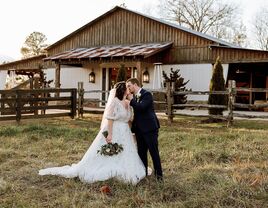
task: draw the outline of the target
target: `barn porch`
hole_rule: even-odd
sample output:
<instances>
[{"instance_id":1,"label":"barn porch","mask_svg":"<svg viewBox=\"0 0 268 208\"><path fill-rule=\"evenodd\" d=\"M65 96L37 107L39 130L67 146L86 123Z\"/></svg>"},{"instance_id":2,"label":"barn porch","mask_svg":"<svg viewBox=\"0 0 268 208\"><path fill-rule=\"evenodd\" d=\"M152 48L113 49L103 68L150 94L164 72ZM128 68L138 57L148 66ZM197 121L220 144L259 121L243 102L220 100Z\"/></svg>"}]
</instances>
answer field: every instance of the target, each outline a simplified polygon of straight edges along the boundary
<instances>
[{"instance_id":1,"label":"barn porch","mask_svg":"<svg viewBox=\"0 0 268 208\"><path fill-rule=\"evenodd\" d=\"M144 44L140 43L139 44L117 45L102 46L86 48L78 48L65 51L46 58L43 61L51 61L56 64L55 73L55 87L61 87L61 74L64 74L64 66L75 67L79 67L88 70L89 82L95 83L95 89L110 90L115 83L118 70L123 64L127 71L127 78L134 77L138 78L143 85L150 88L155 88L155 85L159 83L159 77L157 80L156 73L158 70L159 62L162 62L166 51L167 50L172 47L173 42L166 42L162 43L148 43ZM147 75L147 79L143 78ZM89 76L94 76L94 80L93 78Z\"/></svg>"}]
</instances>

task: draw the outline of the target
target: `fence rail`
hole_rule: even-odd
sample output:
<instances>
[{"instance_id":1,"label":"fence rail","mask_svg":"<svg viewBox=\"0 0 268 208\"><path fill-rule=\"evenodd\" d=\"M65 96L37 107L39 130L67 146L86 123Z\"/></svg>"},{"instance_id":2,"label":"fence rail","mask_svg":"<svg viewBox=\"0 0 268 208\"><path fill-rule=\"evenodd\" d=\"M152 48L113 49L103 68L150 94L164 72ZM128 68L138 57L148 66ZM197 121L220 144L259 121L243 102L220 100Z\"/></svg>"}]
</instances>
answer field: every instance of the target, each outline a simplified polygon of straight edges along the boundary
<instances>
[{"instance_id":1,"label":"fence rail","mask_svg":"<svg viewBox=\"0 0 268 208\"><path fill-rule=\"evenodd\" d=\"M268 93L268 88L244 88L238 87L240 88L236 88L236 91L253 92L264 92Z\"/></svg>"},{"instance_id":2,"label":"fence rail","mask_svg":"<svg viewBox=\"0 0 268 208\"><path fill-rule=\"evenodd\" d=\"M227 95L230 93L227 91L174 91L173 94L176 95L205 95L216 94L220 94Z\"/></svg>"}]
</instances>

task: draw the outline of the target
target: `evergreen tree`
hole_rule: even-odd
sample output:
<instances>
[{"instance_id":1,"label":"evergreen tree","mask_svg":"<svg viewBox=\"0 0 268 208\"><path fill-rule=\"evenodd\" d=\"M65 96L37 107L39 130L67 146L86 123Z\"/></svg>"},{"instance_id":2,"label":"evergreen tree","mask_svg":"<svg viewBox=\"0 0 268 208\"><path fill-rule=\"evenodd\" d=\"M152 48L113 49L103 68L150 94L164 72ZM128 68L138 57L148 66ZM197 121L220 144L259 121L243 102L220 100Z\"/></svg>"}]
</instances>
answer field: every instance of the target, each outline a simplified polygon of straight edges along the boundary
<instances>
[{"instance_id":1,"label":"evergreen tree","mask_svg":"<svg viewBox=\"0 0 268 208\"><path fill-rule=\"evenodd\" d=\"M210 91L224 91L226 90L224 77L223 76L223 68L220 59L220 57L218 57L215 64L214 64L212 76L210 83ZM213 105L226 105L227 103L227 97L226 95L216 94L210 94L208 100L208 104ZM223 109L216 108L212 108L210 109L209 110L209 115L222 115L223 113Z\"/></svg>"},{"instance_id":2,"label":"evergreen tree","mask_svg":"<svg viewBox=\"0 0 268 208\"><path fill-rule=\"evenodd\" d=\"M124 64L121 64L121 68L120 66L116 79L116 82L125 81L127 80L127 74L126 69Z\"/></svg>"},{"instance_id":3,"label":"evergreen tree","mask_svg":"<svg viewBox=\"0 0 268 208\"><path fill-rule=\"evenodd\" d=\"M172 67L171 70L171 72L169 76L169 78L165 71L162 72L165 83L168 82L170 82L172 88L172 83L174 83L174 91L185 91L187 90L185 86L189 81L189 80L186 82L184 82L184 79L179 73L180 70L178 69L174 71ZM185 104L187 101L187 96L184 94L180 94L182 95L175 95L173 96L174 100L174 104ZM181 107L177 109L182 109L182 107Z\"/></svg>"}]
</instances>

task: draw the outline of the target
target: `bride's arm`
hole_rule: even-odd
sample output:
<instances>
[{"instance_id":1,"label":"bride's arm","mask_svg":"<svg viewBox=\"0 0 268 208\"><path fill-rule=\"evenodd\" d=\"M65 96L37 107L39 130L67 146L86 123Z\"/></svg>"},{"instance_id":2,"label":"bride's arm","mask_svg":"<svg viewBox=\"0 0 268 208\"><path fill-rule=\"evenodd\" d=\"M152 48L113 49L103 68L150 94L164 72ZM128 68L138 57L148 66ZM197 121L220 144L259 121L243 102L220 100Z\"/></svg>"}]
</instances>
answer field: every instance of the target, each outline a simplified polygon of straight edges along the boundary
<instances>
[{"instance_id":1,"label":"bride's arm","mask_svg":"<svg viewBox=\"0 0 268 208\"><path fill-rule=\"evenodd\" d=\"M108 122L107 121L108 125L107 123L108 136L106 138L106 142L109 143L113 142L112 141L113 121L117 119L117 109L116 105L117 105L115 97L111 102L112 103L108 106L107 107L107 114L105 115L105 119L106 118Z\"/></svg>"},{"instance_id":2,"label":"bride's arm","mask_svg":"<svg viewBox=\"0 0 268 208\"><path fill-rule=\"evenodd\" d=\"M113 120L109 119L108 120L108 136L106 137L106 141L107 143L111 143L112 141L112 132Z\"/></svg>"},{"instance_id":3,"label":"bride's arm","mask_svg":"<svg viewBox=\"0 0 268 208\"><path fill-rule=\"evenodd\" d=\"M129 119L128 123L130 130L132 126L132 121L130 120Z\"/></svg>"}]
</instances>

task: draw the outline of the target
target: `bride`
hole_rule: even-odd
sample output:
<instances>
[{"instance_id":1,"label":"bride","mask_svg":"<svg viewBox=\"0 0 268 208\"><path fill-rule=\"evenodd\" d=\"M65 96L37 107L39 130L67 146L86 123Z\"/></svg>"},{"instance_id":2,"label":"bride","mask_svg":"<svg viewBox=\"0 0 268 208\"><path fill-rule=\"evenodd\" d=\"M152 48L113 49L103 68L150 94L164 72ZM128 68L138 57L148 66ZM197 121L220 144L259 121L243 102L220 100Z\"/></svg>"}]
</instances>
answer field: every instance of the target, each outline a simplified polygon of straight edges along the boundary
<instances>
[{"instance_id":1,"label":"bride","mask_svg":"<svg viewBox=\"0 0 268 208\"><path fill-rule=\"evenodd\" d=\"M125 82L118 82L115 86L115 88L111 90L102 119L100 131L83 157L77 164L68 165L60 167L52 167L40 170L38 175L59 175L68 178L79 177L82 182L92 183L98 181L104 181L111 178L115 178L123 182L128 183L137 184L141 179L145 177L145 168L138 154L128 122L129 122L132 116L132 112L129 103L126 99L127 94L129 93ZM97 153L101 148L101 146L111 142L121 144L123 148L123 151L114 156L107 156ZM107 130L109 135L105 138L102 133Z\"/></svg>"}]
</instances>

